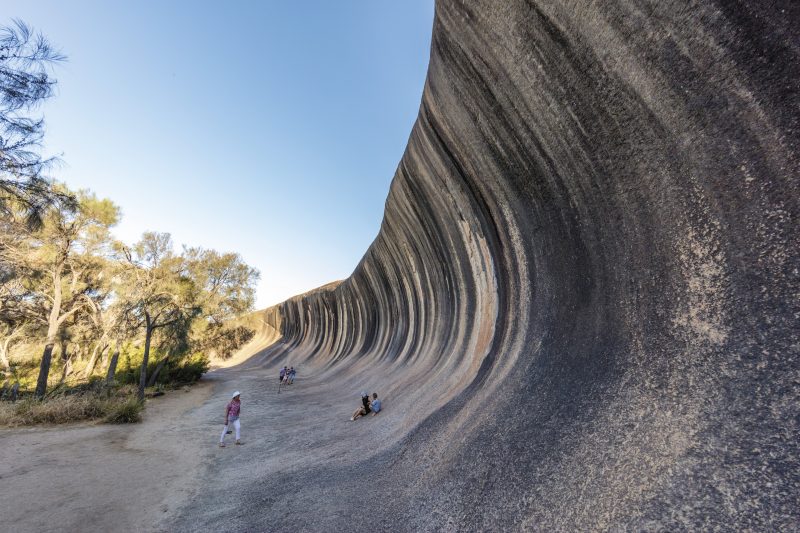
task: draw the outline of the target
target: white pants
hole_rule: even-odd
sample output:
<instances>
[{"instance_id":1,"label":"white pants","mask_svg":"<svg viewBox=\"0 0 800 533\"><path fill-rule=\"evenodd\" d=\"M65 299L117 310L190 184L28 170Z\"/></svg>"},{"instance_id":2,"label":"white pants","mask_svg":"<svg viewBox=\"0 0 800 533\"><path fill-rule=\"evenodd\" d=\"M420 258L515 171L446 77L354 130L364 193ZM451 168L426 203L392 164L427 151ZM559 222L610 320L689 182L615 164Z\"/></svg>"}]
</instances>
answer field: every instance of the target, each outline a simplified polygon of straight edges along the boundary
<instances>
[{"instance_id":1,"label":"white pants","mask_svg":"<svg viewBox=\"0 0 800 533\"><path fill-rule=\"evenodd\" d=\"M235 437L237 441L240 440L240 421L238 418L232 422L235 432ZM220 440L221 443L224 442L224 438L228 430L229 425L225 425L222 432Z\"/></svg>"}]
</instances>

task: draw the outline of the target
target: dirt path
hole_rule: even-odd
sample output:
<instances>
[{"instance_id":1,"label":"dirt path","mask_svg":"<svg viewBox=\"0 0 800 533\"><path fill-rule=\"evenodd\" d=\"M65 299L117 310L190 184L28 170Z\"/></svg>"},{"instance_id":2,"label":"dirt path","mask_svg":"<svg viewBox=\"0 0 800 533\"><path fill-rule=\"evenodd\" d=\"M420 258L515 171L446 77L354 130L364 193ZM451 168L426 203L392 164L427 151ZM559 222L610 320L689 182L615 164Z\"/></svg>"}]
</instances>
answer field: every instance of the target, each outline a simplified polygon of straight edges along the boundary
<instances>
[{"instance_id":1,"label":"dirt path","mask_svg":"<svg viewBox=\"0 0 800 533\"><path fill-rule=\"evenodd\" d=\"M14 524L14 531L91 531L154 530L162 518L193 493L200 470L196 467L202 452L200 444L207 435L207 430L192 423L197 406L208 400L215 382L210 380L185 391L179 390L148 402L143 423L131 426L81 425L26 429L0 429L0 506L5 524Z\"/></svg>"},{"instance_id":2,"label":"dirt path","mask_svg":"<svg viewBox=\"0 0 800 533\"><path fill-rule=\"evenodd\" d=\"M302 530L318 530L347 519L349 503L364 484L362 466L382 448L377 443L391 441L394 423L392 414L349 422L350 413L359 403L358 391L317 378L311 370L278 394L277 364L262 365L253 359L243 365L213 371L189 392L177 391L149 402L143 423L130 426L90 425L9 430L0 430L0 504L6 523L15 524L16 531L252 531L290 529L298 512L304 519ZM242 446L216 447L223 416L223 408L233 390L242 391ZM336 490L336 498L321 498L318 490ZM318 476L328 476L320 486Z\"/></svg>"},{"instance_id":3,"label":"dirt path","mask_svg":"<svg viewBox=\"0 0 800 533\"><path fill-rule=\"evenodd\" d=\"M207 447L204 483L163 526L167 531L301 531L352 530L354 515L363 514L352 507L370 487L365 477L375 473L373 464L396 427L398 413L348 421L353 409L360 403L358 391L343 387L341 382L328 382L310 369L309 374L301 373L293 386L285 386L278 394L277 363L262 367L254 364L219 371L214 374L219 384L214 394L217 399L207 403L196 412L204 420L212 420L213 438L217 438L224 400L222 389L227 395L234 388L242 392L242 436L245 446Z\"/></svg>"}]
</instances>

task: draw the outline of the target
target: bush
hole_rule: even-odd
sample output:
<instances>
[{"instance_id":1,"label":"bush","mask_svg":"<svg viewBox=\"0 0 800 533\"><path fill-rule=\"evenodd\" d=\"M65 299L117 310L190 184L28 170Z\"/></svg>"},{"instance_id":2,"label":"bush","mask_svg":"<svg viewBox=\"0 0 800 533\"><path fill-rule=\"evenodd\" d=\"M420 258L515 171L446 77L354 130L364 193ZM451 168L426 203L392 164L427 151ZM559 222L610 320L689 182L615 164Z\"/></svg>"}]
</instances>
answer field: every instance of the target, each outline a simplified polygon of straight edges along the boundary
<instances>
[{"instance_id":1,"label":"bush","mask_svg":"<svg viewBox=\"0 0 800 533\"><path fill-rule=\"evenodd\" d=\"M58 424L103 419L108 422L117 423L140 422L143 405L128 391L122 394L110 391L64 394L50 397L42 401L29 397L14 404L4 403L0 405L0 425L11 426L45 424Z\"/></svg>"},{"instance_id":2,"label":"bush","mask_svg":"<svg viewBox=\"0 0 800 533\"><path fill-rule=\"evenodd\" d=\"M162 371L162 375L157 380L162 383L179 383L181 384L192 383L201 378L203 374L209 370L210 364L208 357L202 353L195 353L173 366L169 366Z\"/></svg>"},{"instance_id":3,"label":"bush","mask_svg":"<svg viewBox=\"0 0 800 533\"><path fill-rule=\"evenodd\" d=\"M162 385L194 383L210 368L210 361L205 353L198 352L184 356L174 356L162 369L157 379L157 383ZM143 355L142 349L128 345L121 350L120 361L115 377L115 381L120 384L138 385L140 377L140 372ZM159 350L153 350L148 364L147 375L151 376L164 356Z\"/></svg>"},{"instance_id":4,"label":"bush","mask_svg":"<svg viewBox=\"0 0 800 533\"><path fill-rule=\"evenodd\" d=\"M10 425L57 424L92 419L102 417L105 412L104 400L93 395L72 395L68 396L58 396L45 401L40 401L30 398L17 402L13 407Z\"/></svg>"},{"instance_id":5,"label":"bush","mask_svg":"<svg viewBox=\"0 0 800 533\"><path fill-rule=\"evenodd\" d=\"M4 402L0 402L0 426L8 426L13 425L15 406L16 405Z\"/></svg>"},{"instance_id":6,"label":"bush","mask_svg":"<svg viewBox=\"0 0 800 533\"><path fill-rule=\"evenodd\" d=\"M121 424L126 423L135 423L141 421L141 415L144 405L135 397L131 397L121 403L112 406L105 418L105 421L109 423Z\"/></svg>"},{"instance_id":7,"label":"bush","mask_svg":"<svg viewBox=\"0 0 800 533\"><path fill-rule=\"evenodd\" d=\"M12 365L12 372L6 375L0 386L12 387L14 383L20 383L20 391L31 390L36 387L36 381L38 377L39 365L38 361L27 360L16 363Z\"/></svg>"},{"instance_id":8,"label":"bush","mask_svg":"<svg viewBox=\"0 0 800 533\"><path fill-rule=\"evenodd\" d=\"M138 384L139 380L139 375L143 354L143 349L134 346L132 343L127 343L121 346L118 366L115 375L115 381L120 384ZM150 363L148 370L152 370L155 366Z\"/></svg>"}]
</instances>

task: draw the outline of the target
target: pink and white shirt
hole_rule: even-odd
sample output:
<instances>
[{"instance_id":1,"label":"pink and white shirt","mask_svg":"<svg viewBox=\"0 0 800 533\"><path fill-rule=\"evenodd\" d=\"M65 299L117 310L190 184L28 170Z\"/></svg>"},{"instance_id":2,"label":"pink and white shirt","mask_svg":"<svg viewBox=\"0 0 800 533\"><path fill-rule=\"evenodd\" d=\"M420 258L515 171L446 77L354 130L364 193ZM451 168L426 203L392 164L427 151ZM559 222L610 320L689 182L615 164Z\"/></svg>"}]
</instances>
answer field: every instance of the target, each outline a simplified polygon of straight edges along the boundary
<instances>
[{"instance_id":1,"label":"pink and white shirt","mask_svg":"<svg viewBox=\"0 0 800 533\"><path fill-rule=\"evenodd\" d=\"M232 400L227 406L227 414L229 420L234 420L239 418L241 402L234 401Z\"/></svg>"}]
</instances>

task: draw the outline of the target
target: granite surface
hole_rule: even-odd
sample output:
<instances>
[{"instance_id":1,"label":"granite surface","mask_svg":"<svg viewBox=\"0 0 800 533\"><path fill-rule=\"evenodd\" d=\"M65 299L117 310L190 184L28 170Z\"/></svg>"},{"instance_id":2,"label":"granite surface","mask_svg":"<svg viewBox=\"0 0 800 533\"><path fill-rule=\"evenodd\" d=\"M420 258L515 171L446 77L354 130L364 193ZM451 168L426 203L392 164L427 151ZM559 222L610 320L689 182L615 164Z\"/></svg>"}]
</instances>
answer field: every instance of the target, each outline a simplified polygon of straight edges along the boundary
<instances>
[{"instance_id":1,"label":"granite surface","mask_svg":"<svg viewBox=\"0 0 800 533\"><path fill-rule=\"evenodd\" d=\"M355 397L361 388L380 391L386 411L365 437L371 450L345 460L329 457L281 478L254 480L247 490L279 494L271 505L253 505L246 526L350 531L629 530L727 530L784 531L800 529L800 358L800 298L798 147L800 136L800 3L789 1L592 1L437 0L430 63L418 118L391 186L380 233L348 280L289 300L268 312L282 339L246 364L253 368L286 362L301 366L327 387L332 402ZM293 507L294 517L275 511L283 502ZM329 513L313 518L323 500Z\"/></svg>"}]
</instances>

